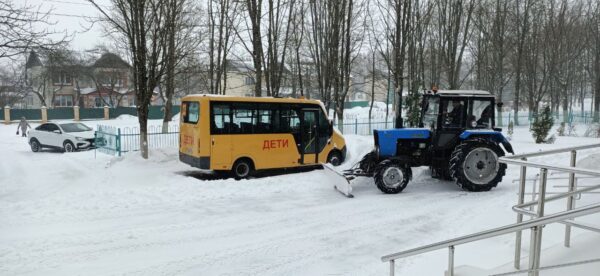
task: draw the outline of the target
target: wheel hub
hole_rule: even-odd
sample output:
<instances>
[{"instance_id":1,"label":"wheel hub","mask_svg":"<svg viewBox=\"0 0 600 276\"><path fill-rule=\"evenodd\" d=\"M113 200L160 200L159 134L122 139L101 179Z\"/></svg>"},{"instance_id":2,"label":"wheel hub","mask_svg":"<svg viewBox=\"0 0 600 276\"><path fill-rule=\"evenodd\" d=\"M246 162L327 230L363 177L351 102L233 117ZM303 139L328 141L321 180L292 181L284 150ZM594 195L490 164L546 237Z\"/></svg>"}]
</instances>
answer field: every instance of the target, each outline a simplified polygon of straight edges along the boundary
<instances>
[{"instance_id":1,"label":"wheel hub","mask_svg":"<svg viewBox=\"0 0 600 276\"><path fill-rule=\"evenodd\" d=\"M389 167L387 168L386 168L383 174L383 182L386 186L394 188L397 187L402 184L404 177L401 169L397 167Z\"/></svg>"},{"instance_id":2,"label":"wheel hub","mask_svg":"<svg viewBox=\"0 0 600 276\"><path fill-rule=\"evenodd\" d=\"M496 153L492 150L488 148L477 148L469 152L465 158L464 165L464 171L466 178L474 184L483 185L487 184L495 178L499 168L498 163L498 157Z\"/></svg>"},{"instance_id":3,"label":"wheel hub","mask_svg":"<svg viewBox=\"0 0 600 276\"><path fill-rule=\"evenodd\" d=\"M244 164L239 164L236 169L236 173L240 176L246 176L248 174L249 168L248 166Z\"/></svg>"}]
</instances>

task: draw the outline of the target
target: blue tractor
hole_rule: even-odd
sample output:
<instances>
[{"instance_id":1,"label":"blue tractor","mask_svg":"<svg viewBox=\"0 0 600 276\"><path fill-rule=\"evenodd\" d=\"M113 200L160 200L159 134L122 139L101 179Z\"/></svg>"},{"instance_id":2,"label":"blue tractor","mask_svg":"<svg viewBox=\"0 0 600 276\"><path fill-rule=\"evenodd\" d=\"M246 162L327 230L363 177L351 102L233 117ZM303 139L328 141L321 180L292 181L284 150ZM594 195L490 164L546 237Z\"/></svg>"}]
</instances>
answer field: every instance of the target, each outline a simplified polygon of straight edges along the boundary
<instances>
[{"instance_id":1,"label":"blue tractor","mask_svg":"<svg viewBox=\"0 0 600 276\"><path fill-rule=\"evenodd\" d=\"M476 192L489 190L497 186L505 174L506 165L499 162L499 157L504 156L506 151L514 154L511 144L495 126L495 97L488 92L484 91L450 90L426 91L423 96L419 128L403 128L384 130L374 130L375 149L364 157L351 169L343 172L348 182L358 176L374 177L376 186L383 192L389 194L399 193L406 187L412 176L411 167L429 166L432 177L453 181L464 190ZM350 188L343 193L350 195Z\"/></svg>"}]
</instances>

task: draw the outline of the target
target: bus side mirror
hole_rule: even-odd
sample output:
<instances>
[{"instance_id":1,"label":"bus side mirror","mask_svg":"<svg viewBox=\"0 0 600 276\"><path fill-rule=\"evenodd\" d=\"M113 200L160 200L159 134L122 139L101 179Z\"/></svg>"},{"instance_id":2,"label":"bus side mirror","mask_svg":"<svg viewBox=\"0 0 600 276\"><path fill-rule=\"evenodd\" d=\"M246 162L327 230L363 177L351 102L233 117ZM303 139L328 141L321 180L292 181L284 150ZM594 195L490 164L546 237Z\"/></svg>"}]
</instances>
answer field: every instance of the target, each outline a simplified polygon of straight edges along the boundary
<instances>
[{"instance_id":1,"label":"bus side mirror","mask_svg":"<svg viewBox=\"0 0 600 276\"><path fill-rule=\"evenodd\" d=\"M328 134L330 137L333 133L333 122L330 118L329 120Z\"/></svg>"}]
</instances>

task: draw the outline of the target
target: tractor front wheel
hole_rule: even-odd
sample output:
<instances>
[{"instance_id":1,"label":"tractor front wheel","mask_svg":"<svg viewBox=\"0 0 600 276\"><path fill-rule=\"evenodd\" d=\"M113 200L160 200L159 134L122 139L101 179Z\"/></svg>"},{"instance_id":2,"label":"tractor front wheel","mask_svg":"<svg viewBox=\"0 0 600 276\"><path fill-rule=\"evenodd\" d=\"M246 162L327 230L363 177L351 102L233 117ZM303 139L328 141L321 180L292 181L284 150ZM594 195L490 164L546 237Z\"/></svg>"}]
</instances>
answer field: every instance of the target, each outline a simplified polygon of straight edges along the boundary
<instances>
[{"instance_id":1,"label":"tractor front wheel","mask_svg":"<svg viewBox=\"0 0 600 276\"><path fill-rule=\"evenodd\" d=\"M401 192L407 185L412 176L412 173L410 167L394 162L390 160L385 160L378 164L375 170L375 174L374 176L377 187L383 192L387 194L395 194Z\"/></svg>"},{"instance_id":2,"label":"tractor front wheel","mask_svg":"<svg viewBox=\"0 0 600 276\"><path fill-rule=\"evenodd\" d=\"M491 141L479 138L475 139L467 140L458 145L453 152L450 159L450 171L452 178L456 181L457 185L465 190L475 192L488 191L497 186L498 183L501 182L506 170L506 164L500 163L499 158L504 156L504 152L499 145Z\"/></svg>"}]
</instances>

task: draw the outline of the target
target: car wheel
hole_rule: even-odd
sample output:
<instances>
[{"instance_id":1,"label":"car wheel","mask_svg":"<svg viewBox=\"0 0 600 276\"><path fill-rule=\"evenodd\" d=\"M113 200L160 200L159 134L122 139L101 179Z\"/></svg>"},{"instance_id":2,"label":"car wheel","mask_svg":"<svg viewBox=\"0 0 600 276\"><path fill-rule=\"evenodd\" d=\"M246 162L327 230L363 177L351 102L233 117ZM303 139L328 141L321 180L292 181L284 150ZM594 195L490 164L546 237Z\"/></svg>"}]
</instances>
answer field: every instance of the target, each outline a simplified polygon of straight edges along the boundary
<instances>
[{"instance_id":1,"label":"car wheel","mask_svg":"<svg viewBox=\"0 0 600 276\"><path fill-rule=\"evenodd\" d=\"M64 151L67 152L74 152L76 149L72 142L68 141L65 141L63 145Z\"/></svg>"},{"instance_id":2,"label":"car wheel","mask_svg":"<svg viewBox=\"0 0 600 276\"><path fill-rule=\"evenodd\" d=\"M32 152L39 152L41 150L41 146L39 142L38 143L37 139L33 139L30 141L30 145Z\"/></svg>"}]
</instances>

